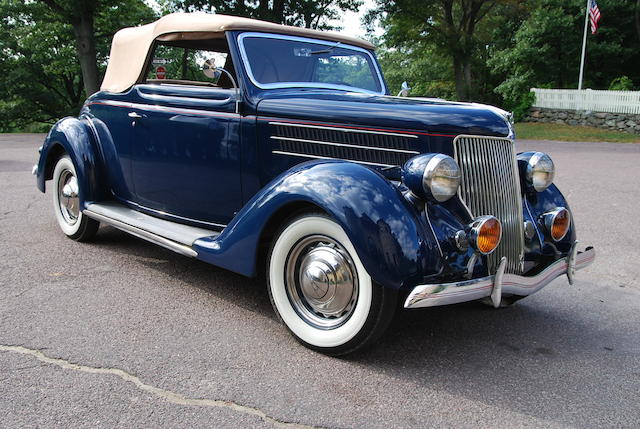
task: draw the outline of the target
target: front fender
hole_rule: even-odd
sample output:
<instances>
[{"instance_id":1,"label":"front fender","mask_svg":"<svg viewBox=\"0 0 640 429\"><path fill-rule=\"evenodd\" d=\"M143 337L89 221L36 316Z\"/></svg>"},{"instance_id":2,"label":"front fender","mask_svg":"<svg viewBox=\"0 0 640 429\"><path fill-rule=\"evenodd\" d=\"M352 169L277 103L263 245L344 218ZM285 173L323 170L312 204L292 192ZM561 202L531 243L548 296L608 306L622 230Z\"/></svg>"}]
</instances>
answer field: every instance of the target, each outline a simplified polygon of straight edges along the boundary
<instances>
[{"instance_id":1,"label":"front fender","mask_svg":"<svg viewBox=\"0 0 640 429\"><path fill-rule=\"evenodd\" d=\"M94 201L104 199L106 193L99 178L99 173L101 165L96 142L87 120L70 117L66 117L57 122L46 136L39 159L36 178L38 188L41 192L45 192L45 181L52 178L55 165L59 157L64 153L69 155L75 167L80 191L79 196L81 208L84 208L87 201Z\"/></svg>"},{"instance_id":2,"label":"front fender","mask_svg":"<svg viewBox=\"0 0 640 429\"><path fill-rule=\"evenodd\" d=\"M414 283L441 270L442 262L436 240L416 209L402 195L395 186L377 172L358 164L342 161L313 161L296 166L275 179L248 202L218 238L197 240L194 245L200 259L248 276L256 275L257 251L262 232L272 216L282 208L293 203L305 202L316 206L331 216L346 232L364 266L374 281L388 287L399 288L408 283Z\"/></svg>"},{"instance_id":3,"label":"front fender","mask_svg":"<svg viewBox=\"0 0 640 429\"><path fill-rule=\"evenodd\" d=\"M536 253L556 259L567 255L576 239L576 230L572 215L569 230L564 238L557 242L553 241L546 232L543 223L543 214L559 207L564 207L572 214L570 207L564 196L556 186L552 184L542 192L537 192L529 190L526 194L525 203L525 220L529 220L533 222L536 228L537 236L536 240L532 240L531 248L527 249L528 252Z\"/></svg>"}]
</instances>

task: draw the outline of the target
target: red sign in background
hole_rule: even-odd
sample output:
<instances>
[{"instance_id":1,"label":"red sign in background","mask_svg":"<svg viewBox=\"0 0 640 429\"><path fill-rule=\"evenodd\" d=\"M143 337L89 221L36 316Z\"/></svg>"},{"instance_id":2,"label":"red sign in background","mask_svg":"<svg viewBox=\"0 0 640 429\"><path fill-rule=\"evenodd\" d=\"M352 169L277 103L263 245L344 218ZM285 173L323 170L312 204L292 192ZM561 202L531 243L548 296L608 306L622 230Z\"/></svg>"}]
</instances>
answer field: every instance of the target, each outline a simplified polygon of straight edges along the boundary
<instances>
[{"instance_id":1,"label":"red sign in background","mask_svg":"<svg viewBox=\"0 0 640 429\"><path fill-rule=\"evenodd\" d=\"M165 67L161 66L158 66L155 71L156 75L156 79L165 79L166 77L166 71Z\"/></svg>"}]
</instances>

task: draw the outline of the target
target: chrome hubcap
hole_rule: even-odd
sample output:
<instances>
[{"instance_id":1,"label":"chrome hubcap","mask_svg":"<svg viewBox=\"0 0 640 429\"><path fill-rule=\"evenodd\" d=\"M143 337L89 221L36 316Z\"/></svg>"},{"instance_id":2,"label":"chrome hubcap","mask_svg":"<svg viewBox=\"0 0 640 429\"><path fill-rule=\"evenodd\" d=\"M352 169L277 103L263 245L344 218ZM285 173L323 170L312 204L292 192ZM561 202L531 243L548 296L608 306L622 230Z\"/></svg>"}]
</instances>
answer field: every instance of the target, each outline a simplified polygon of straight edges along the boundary
<instances>
[{"instance_id":1,"label":"chrome hubcap","mask_svg":"<svg viewBox=\"0 0 640 429\"><path fill-rule=\"evenodd\" d=\"M358 281L355 266L345 249L334 240L326 236L314 235L303 239L294 246L288 257L285 268L287 293L290 301L295 310L308 324L324 329L333 329L345 323L353 312L358 293Z\"/></svg>"},{"instance_id":2,"label":"chrome hubcap","mask_svg":"<svg viewBox=\"0 0 640 429\"><path fill-rule=\"evenodd\" d=\"M61 174L58 183L58 197L60 210L64 219L69 225L73 225L78 220L79 214L78 182L74 174L69 170L64 170Z\"/></svg>"}]
</instances>

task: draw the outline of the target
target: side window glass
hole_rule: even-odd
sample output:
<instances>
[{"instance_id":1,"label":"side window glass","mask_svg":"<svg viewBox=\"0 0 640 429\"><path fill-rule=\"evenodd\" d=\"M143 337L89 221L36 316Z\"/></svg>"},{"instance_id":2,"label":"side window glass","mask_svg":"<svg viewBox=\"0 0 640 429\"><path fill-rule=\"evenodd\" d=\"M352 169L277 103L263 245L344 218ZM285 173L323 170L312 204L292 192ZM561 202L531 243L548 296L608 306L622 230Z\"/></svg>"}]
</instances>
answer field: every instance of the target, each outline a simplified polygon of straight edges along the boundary
<instances>
[{"instance_id":1,"label":"side window glass","mask_svg":"<svg viewBox=\"0 0 640 429\"><path fill-rule=\"evenodd\" d=\"M227 88L231 86L228 78L215 68L225 68L233 74L233 67L228 53L212 50L157 44L147 70L145 82L153 84L178 84Z\"/></svg>"}]
</instances>

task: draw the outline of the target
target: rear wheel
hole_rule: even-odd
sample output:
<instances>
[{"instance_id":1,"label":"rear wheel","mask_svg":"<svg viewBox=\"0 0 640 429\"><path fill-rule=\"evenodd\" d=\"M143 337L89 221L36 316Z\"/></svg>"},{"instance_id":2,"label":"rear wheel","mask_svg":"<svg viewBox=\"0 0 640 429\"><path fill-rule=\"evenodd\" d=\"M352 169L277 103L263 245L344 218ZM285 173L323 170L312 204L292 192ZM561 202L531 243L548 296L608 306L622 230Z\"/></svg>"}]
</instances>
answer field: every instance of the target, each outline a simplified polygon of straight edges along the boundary
<instances>
[{"instance_id":1,"label":"rear wheel","mask_svg":"<svg viewBox=\"0 0 640 429\"><path fill-rule=\"evenodd\" d=\"M313 213L294 217L277 235L269 252L267 275L270 298L276 313L296 339L309 348L331 355L347 354L372 343L384 332L392 318L395 309L396 293L373 282L357 255L347 235L337 223L323 214Z\"/></svg>"},{"instance_id":2,"label":"rear wheel","mask_svg":"<svg viewBox=\"0 0 640 429\"><path fill-rule=\"evenodd\" d=\"M53 200L55 216L61 229L68 237L77 241L83 241L91 239L95 236L100 223L93 219L89 218L81 212L80 207L79 193L80 191L75 168L71 160L68 156L64 156L58 160L55 167L53 177Z\"/></svg>"}]
</instances>

